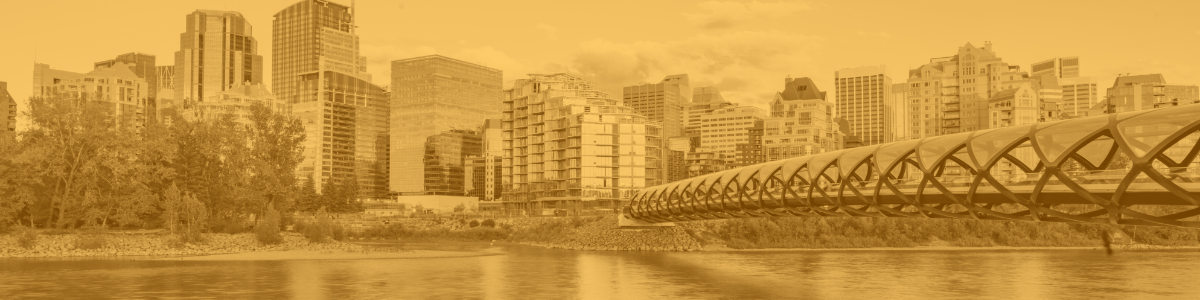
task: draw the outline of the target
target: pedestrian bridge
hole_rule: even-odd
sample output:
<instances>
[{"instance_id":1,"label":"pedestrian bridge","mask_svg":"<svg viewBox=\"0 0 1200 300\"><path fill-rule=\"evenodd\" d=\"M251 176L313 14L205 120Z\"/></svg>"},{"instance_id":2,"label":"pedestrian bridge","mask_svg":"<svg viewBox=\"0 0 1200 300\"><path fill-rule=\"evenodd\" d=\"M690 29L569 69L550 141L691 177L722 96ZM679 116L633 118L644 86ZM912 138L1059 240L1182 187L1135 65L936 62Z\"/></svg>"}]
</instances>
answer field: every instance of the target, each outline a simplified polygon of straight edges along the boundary
<instances>
[{"instance_id":1,"label":"pedestrian bridge","mask_svg":"<svg viewBox=\"0 0 1200 300\"><path fill-rule=\"evenodd\" d=\"M1200 131L1200 104L969 132L855 148L747 166L647 188L636 194L622 213L628 218L651 223L776 216L953 218L1119 224L1200 228L1200 165L1196 161Z\"/></svg>"}]
</instances>

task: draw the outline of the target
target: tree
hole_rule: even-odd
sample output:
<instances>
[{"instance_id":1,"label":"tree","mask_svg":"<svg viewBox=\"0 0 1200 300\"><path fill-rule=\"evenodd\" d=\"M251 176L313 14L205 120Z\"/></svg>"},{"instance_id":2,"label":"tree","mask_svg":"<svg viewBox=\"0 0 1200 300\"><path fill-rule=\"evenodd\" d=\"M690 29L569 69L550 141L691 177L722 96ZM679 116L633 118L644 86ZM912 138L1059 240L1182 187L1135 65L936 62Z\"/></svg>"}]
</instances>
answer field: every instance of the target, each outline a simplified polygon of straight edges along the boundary
<instances>
[{"instance_id":1,"label":"tree","mask_svg":"<svg viewBox=\"0 0 1200 300\"><path fill-rule=\"evenodd\" d=\"M260 212L264 212L269 204L282 211L287 212L294 210L292 200L300 193L296 184L295 171L303 159L303 143L305 139L304 126L300 120L272 110L264 105L256 103L250 107L251 114L249 119L251 124L248 128L251 143L250 164L252 172L251 183L255 188L254 190Z\"/></svg>"},{"instance_id":2,"label":"tree","mask_svg":"<svg viewBox=\"0 0 1200 300\"><path fill-rule=\"evenodd\" d=\"M249 204L252 187L249 182L250 171L249 162L250 152L247 133L244 127L236 122L232 116L225 116L209 121L185 118L176 111L171 110L163 113L173 121L169 132L178 148L178 158L169 165L178 173L177 183L182 191L196 196L204 202L212 217L218 219L243 219L257 207Z\"/></svg>"},{"instance_id":3,"label":"tree","mask_svg":"<svg viewBox=\"0 0 1200 300\"><path fill-rule=\"evenodd\" d=\"M322 195L317 193L315 189L315 181L312 176L309 176L302 186L294 208L296 211L307 212L316 212L322 205Z\"/></svg>"},{"instance_id":4,"label":"tree","mask_svg":"<svg viewBox=\"0 0 1200 300\"><path fill-rule=\"evenodd\" d=\"M49 97L34 97L29 99L29 110L23 114L32 121L31 129L22 132L16 156L7 163L19 166L27 176L18 192L26 203L24 209L32 225L39 220L43 226L72 227L81 224L107 224L110 219L125 224L140 222L139 216L154 211L152 186L174 175L159 163L174 158L174 150L160 133L162 128L153 126L146 129L128 110L119 114L113 103L65 94L60 94Z\"/></svg>"},{"instance_id":5,"label":"tree","mask_svg":"<svg viewBox=\"0 0 1200 300\"><path fill-rule=\"evenodd\" d=\"M356 176L351 176L348 178L337 180L331 179L326 187L322 196L322 204L328 207L330 212L343 213L355 213L362 212L363 208L361 203L358 199L358 188Z\"/></svg>"}]
</instances>

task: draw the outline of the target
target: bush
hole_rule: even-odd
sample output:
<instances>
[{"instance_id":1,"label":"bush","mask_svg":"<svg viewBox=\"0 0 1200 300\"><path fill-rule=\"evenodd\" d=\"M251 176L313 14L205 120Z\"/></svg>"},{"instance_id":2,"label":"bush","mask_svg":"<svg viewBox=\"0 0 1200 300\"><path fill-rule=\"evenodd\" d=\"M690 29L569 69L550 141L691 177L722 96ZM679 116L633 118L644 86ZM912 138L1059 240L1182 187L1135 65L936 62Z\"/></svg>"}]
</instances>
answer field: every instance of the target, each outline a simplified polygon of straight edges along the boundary
<instances>
[{"instance_id":1,"label":"bush","mask_svg":"<svg viewBox=\"0 0 1200 300\"><path fill-rule=\"evenodd\" d=\"M467 225L472 228L479 227L480 225L479 221L473 220Z\"/></svg>"},{"instance_id":2,"label":"bush","mask_svg":"<svg viewBox=\"0 0 1200 300\"><path fill-rule=\"evenodd\" d=\"M21 229L17 235L17 243L20 247L25 249L29 249L33 248L36 244L38 237L38 232L34 230L30 229Z\"/></svg>"},{"instance_id":3,"label":"bush","mask_svg":"<svg viewBox=\"0 0 1200 300\"><path fill-rule=\"evenodd\" d=\"M309 224L305 224L298 226L304 230L300 232L312 243L324 243L329 241L335 234L334 225L330 219L324 207L321 207L314 215L315 221ZM344 238L344 230L341 234L340 238Z\"/></svg>"},{"instance_id":4,"label":"bush","mask_svg":"<svg viewBox=\"0 0 1200 300\"><path fill-rule=\"evenodd\" d=\"M273 245L282 243L283 239L279 232L280 215L273 205L268 205L267 211L261 221L255 227L255 232L257 240L264 245Z\"/></svg>"},{"instance_id":5,"label":"bush","mask_svg":"<svg viewBox=\"0 0 1200 300\"><path fill-rule=\"evenodd\" d=\"M101 249L107 244L107 240L105 235L99 234L88 234L86 235L82 235L75 239L74 244L76 249L85 250Z\"/></svg>"},{"instance_id":6,"label":"bush","mask_svg":"<svg viewBox=\"0 0 1200 300\"><path fill-rule=\"evenodd\" d=\"M487 219L480 223L481 226L485 227L494 228L495 226L496 225L494 220L490 219Z\"/></svg>"},{"instance_id":7,"label":"bush","mask_svg":"<svg viewBox=\"0 0 1200 300\"><path fill-rule=\"evenodd\" d=\"M346 232L347 232L343 226L339 225L334 225L331 229L331 238L336 241L343 241L345 240L347 235Z\"/></svg>"},{"instance_id":8,"label":"bush","mask_svg":"<svg viewBox=\"0 0 1200 300\"><path fill-rule=\"evenodd\" d=\"M246 232L248 228L242 218L230 217L223 217L221 218L216 218L210 221L209 230L214 233L221 233L234 234Z\"/></svg>"}]
</instances>

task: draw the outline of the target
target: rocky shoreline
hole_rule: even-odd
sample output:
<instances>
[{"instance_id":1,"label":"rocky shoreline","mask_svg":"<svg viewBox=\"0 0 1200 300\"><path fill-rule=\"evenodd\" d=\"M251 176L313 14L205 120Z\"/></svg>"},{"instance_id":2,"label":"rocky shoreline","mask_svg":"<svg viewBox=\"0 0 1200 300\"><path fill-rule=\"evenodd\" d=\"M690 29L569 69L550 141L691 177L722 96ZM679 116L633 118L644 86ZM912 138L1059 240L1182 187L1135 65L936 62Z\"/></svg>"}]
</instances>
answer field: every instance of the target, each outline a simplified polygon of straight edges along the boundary
<instances>
[{"instance_id":1,"label":"rocky shoreline","mask_svg":"<svg viewBox=\"0 0 1200 300\"><path fill-rule=\"evenodd\" d=\"M333 241L326 243L311 243L298 233L282 233L285 242L277 245L261 245L252 233L230 234L203 234L204 242L194 244L186 243L180 244L171 242L176 237L168 234L153 234L137 235L102 233L94 234L39 235L33 247L26 249L18 245L16 236L11 234L0 236L0 258L76 257L147 256L185 256L295 250L324 251L361 251L362 246L349 243ZM81 249L81 238L98 238L103 241L102 245L89 249Z\"/></svg>"}]
</instances>

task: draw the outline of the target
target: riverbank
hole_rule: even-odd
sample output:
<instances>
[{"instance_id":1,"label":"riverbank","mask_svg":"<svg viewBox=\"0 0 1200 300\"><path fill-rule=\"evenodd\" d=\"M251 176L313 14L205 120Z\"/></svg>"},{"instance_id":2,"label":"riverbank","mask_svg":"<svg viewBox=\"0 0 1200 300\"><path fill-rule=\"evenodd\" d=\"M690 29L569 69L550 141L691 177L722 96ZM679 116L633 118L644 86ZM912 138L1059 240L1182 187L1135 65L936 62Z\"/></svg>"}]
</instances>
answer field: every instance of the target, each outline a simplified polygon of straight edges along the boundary
<instances>
[{"instance_id":1,"label":"riverbank","mask_svg":"<svg viewBox=\"0 0 1200 300\"><path fill-rule=\"evenodd\" d=\"M208 261L273 261L296 260L346 260L369 259L418 259L472 257L499 255L503 254L494 249L479 251L464 252L460 251L409 250L399 251L378 251L384 249L370 249L370 251L329 251L295 250L260 252L249 252L225 254L164 258L155 258L154 260Z\"/></svg>"},{"instance_id":2,"label":"riverbank","mask_svg":"<svg viewBox=\"0 0 1200 300\"><path fill-rule=\"evenodd\" d=\"M93 233L76 233L49 235L37 235L33 243L29 248L21 247L15 234L0 235L0 258L45 257L94 257L117 256L184 256L295 250L349 252L362 251L362 246L349 243L333 241L326 243L311 243L298 233L282 233L283 243L276 245L264 245L258 242L252 233L230 234L202 234L202 243L178 243L176 236L160 232L144 234L131 234L127 232Z\"/></svg>"}]
</instances>

